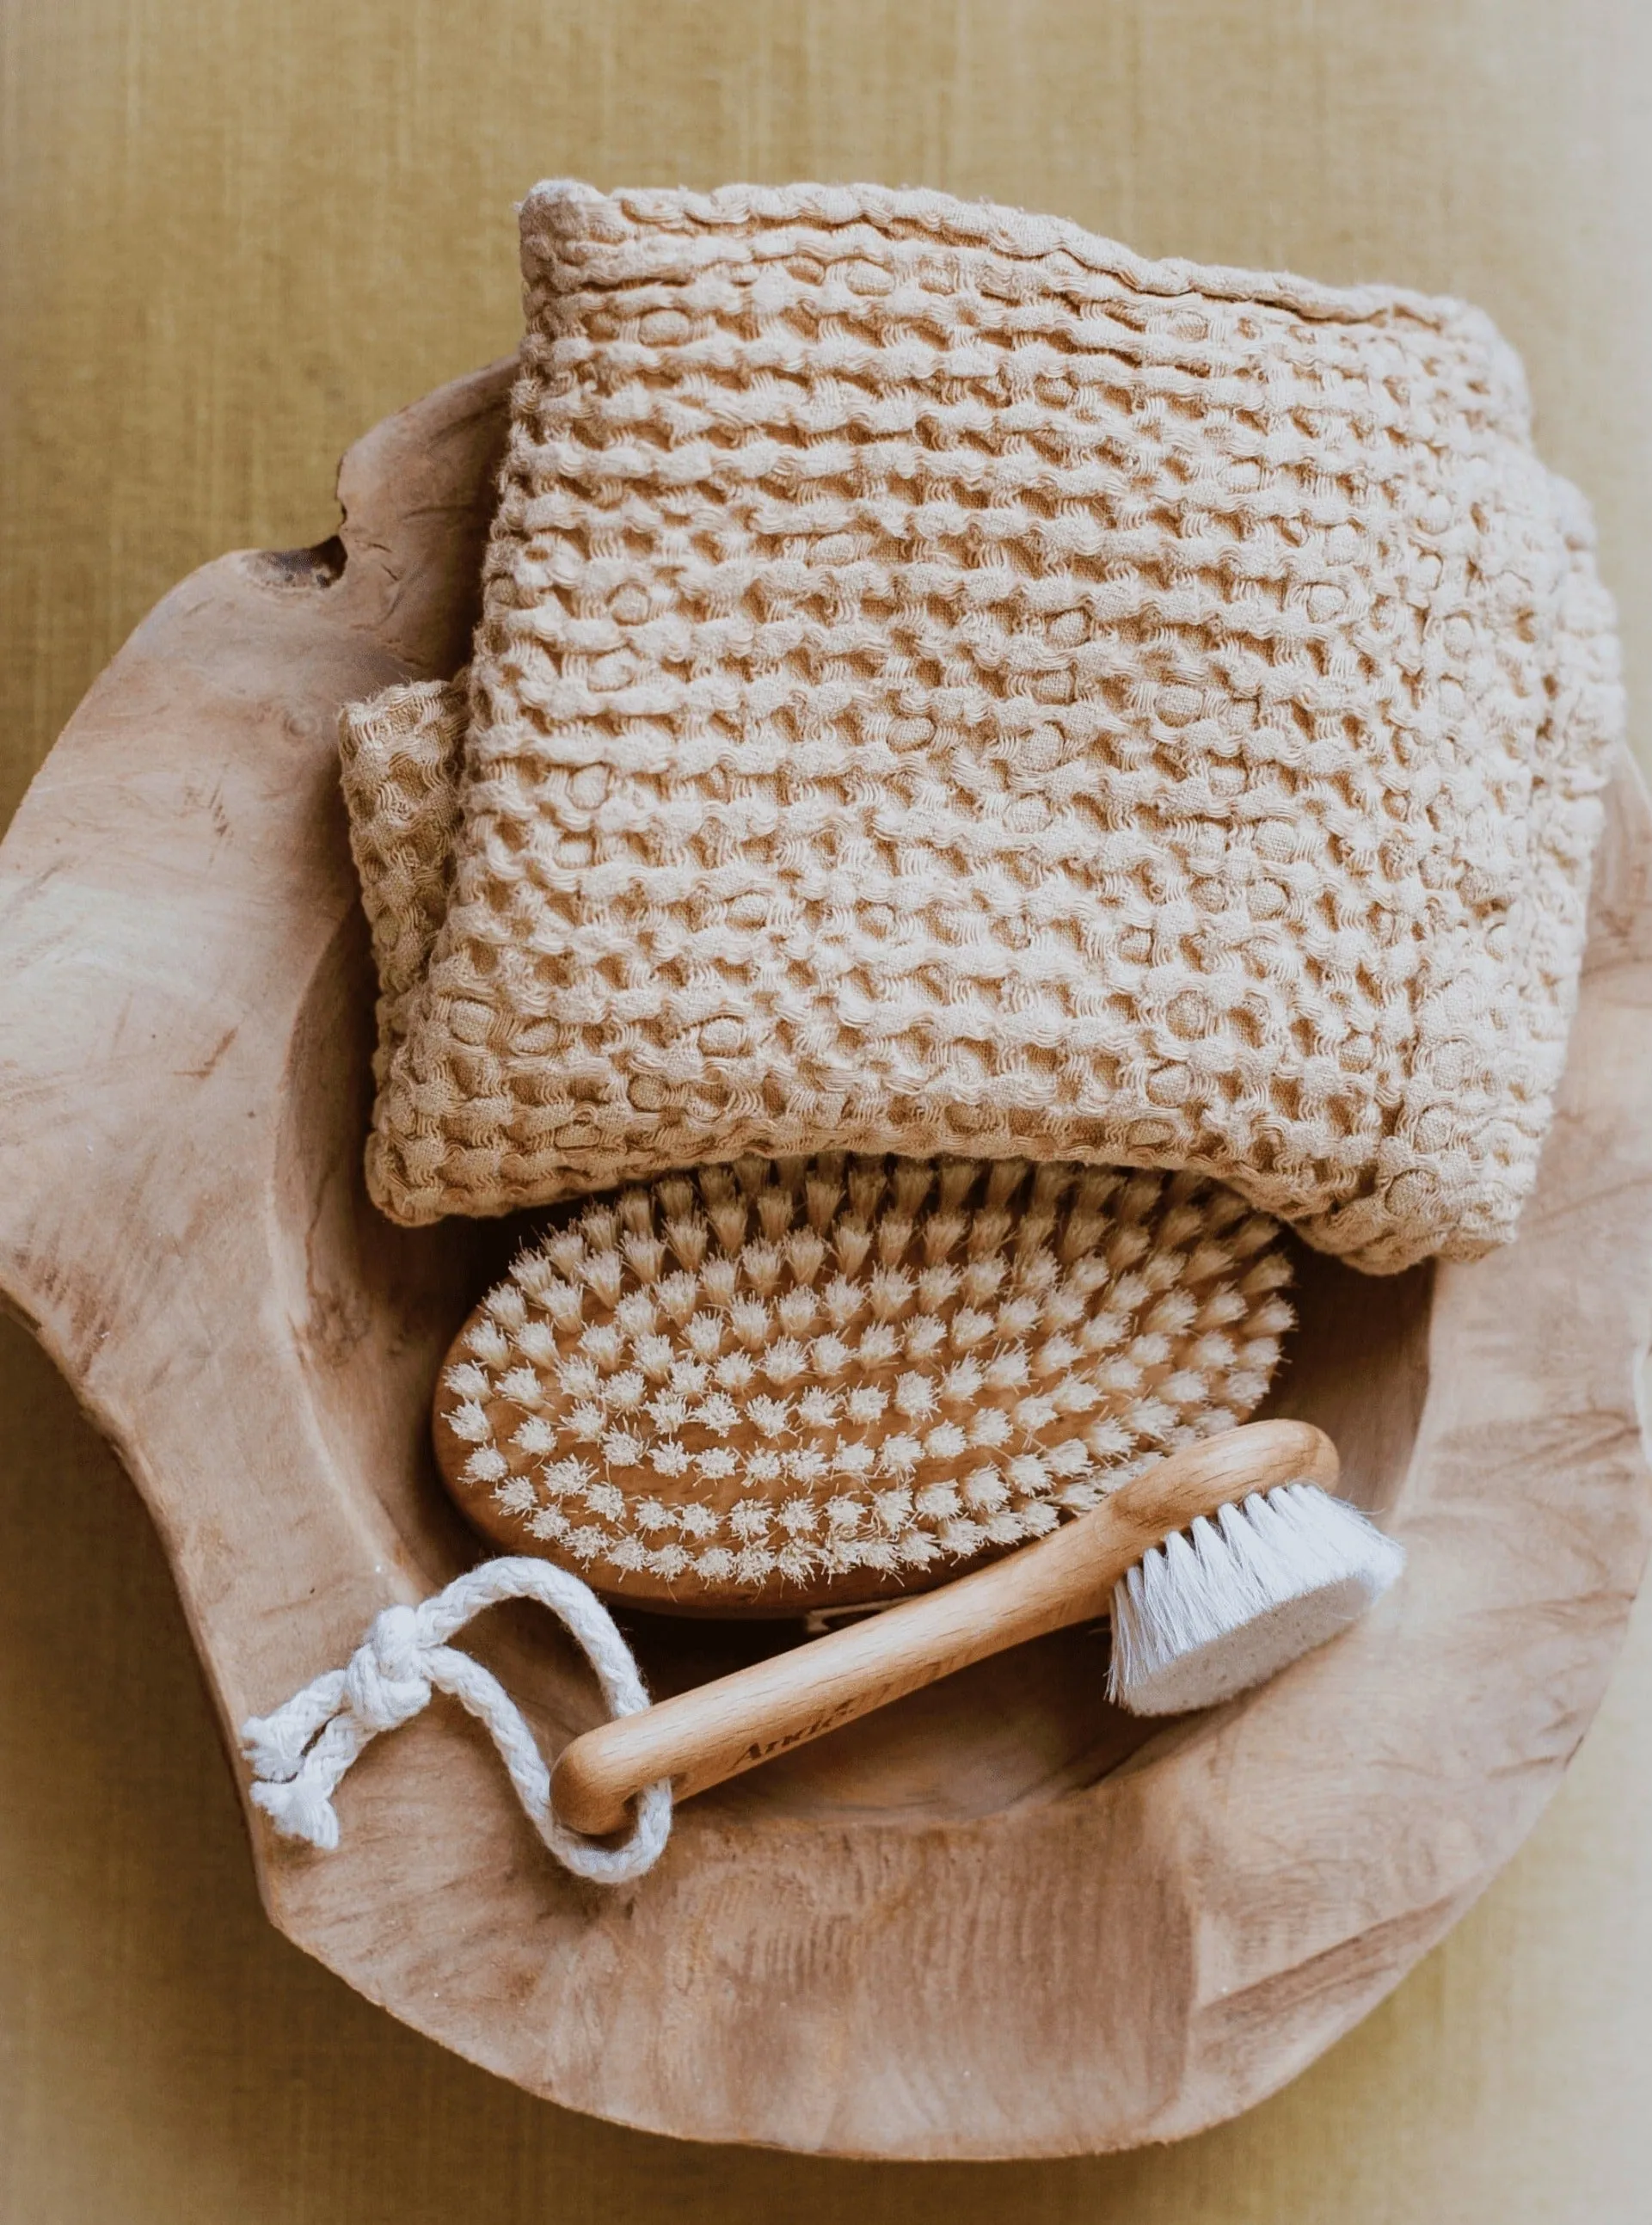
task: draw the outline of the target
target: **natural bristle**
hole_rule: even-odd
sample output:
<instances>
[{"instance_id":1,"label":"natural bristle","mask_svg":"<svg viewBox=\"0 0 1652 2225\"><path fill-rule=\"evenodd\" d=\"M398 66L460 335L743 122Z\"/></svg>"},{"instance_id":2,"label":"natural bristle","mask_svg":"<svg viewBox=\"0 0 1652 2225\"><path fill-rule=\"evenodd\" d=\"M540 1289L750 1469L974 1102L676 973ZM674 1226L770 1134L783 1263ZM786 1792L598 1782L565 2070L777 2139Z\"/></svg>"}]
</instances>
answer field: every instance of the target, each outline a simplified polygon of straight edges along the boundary
<instances>
[{"instance_id":1,"label":"natural bristle","mask_svg":"<svg viewBox=\"0 0 1652 2225\"><path fill-rule=\"evenodd\" d=\"M1245 1418L1265 1389L1290 1317L1278 1290L1289 1276L1275 1225L1198 1176L960 1161L927 1163L832 1156L775 1163L751 1158L663 1179L567 1212L485 1299L459 1336L438 1399L438 1448L450 1483L500 1542L566 1562L601 1588L639 1598L775 1611L935 1581L1092 1506L1153 1458Z\"/></svg>"},{"instance_id":2,"label":"natural bristle","mask_svg":"<svg viewBox=\"0 0 1652 2225\"><path fill-rule=\"evenodd\" d=\"M1258 1684L1350 1626L1396 1580L1403 1564L1403 1550L1354 1508L1308 1484L1298 1483L1255 1495L1166 1539L1129 1571L1114 1591L1109 1697L1135 1714L1158 1716L1210 1707Z\"/></svg>"}]
</instances>

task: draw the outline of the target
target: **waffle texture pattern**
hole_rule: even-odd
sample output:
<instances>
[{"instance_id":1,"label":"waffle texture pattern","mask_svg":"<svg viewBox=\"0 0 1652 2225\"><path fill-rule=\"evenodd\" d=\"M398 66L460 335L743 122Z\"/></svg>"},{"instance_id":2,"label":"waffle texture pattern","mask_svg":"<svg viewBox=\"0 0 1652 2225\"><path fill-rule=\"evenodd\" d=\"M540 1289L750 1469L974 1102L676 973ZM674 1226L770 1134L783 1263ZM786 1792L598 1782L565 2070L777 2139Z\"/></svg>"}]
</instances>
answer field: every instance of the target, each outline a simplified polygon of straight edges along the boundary
<instances>
[{"instance_id":1,"label":"waffle texture pattern","mask_svg":"<svg viewBox=\"0 0 1652 2225\"><path fill-rule=\"evenodd\" d=\"M1613 624L1583 501L1536 459L1521 365L1482 314L1455 301L1142 259L1065 223L927 193L811 187L620 193L548 182L522 209L527 326L470 674L459 683L396 690L345 718L348 796L384 989L370 1187L397 1220L500 1213L710 1159L835 1148L1198 1169L1369 1271L1477 1253L1510 1237L1536 1169L1575 994L1605 756L1623 719Z\"/></svg>"}]
</instances>

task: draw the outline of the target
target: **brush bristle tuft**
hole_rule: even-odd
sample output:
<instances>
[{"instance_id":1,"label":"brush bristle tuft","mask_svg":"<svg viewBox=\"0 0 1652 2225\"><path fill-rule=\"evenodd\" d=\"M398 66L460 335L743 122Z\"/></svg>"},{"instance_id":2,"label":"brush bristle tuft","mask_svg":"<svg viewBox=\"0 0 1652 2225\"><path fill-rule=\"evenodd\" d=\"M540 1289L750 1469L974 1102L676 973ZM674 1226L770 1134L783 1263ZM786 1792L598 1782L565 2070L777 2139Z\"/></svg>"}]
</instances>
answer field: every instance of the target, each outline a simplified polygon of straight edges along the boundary
<instances>
[{"instance_id":1,"label":"brush bristle tuft","mask_svg":"<svg viewBox=\"0 0 1652 2225\"><path fill-rule=\"evenodd\" d=\"M704 1167L567 1208L482 1303L455 1346L439 1401L439 1448L459 1493L500 1542L565 1562L607 1590L729 1606L782 1594L798 1603L957 1570L1094 1506L1154 1458L1245 1418L1267 1386L1290 1315L1279 1292L1289 1272L1275 1227L1216 1183L1187 1175L836 1155Z\"/></svg>"},{"instance_id":2,"label":"brush bristle tuft","mask_svg":"<svg viewBox=\"0 0 1652 2225\"><path fill-rule=\"evenodd\" d=\"M1403 1550L1356 1509L1305 1482L1254 1494L1168 1538L1130 1569L1113 1591L1109 1698L1138 1715L1162 1715L1213 1706L1260 1683L1348 1626L1391 1585L1403 1567Z\"/></svg>"}]
</instances>

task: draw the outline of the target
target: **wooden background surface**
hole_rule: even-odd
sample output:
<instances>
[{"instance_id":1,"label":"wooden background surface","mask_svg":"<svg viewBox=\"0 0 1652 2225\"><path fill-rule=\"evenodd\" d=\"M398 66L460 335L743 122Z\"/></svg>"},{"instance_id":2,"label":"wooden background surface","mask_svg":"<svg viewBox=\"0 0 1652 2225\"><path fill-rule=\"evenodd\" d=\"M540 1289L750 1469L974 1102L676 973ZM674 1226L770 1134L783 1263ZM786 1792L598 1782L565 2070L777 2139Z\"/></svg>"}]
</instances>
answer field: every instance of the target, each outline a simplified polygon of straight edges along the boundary
<instances>
[{"instance_id":1,"label":"wooden background surface","mask_svg":"<svg viewBox=\"0 0 1652 2225\"><path fill-rule=\"evenodd\" d=\"M1075 218L1142 249L1459 290L1490 307L1528 358L1545 450L1596 502L1607 573L1623 601L1638 740L1652 697L1652 13L1641 0L1020 0L614 4L616 0L0 0L0 816L7 815L77 697L136 618L181 572L229 546L310 542L330 530L336 453L390 407L511 345L517 320L510 202L539 174L571 172L604 183L859 176L985 193ZM119 1472L21 1332L0 1327L0 2218L8 2225L350 2225L610 2221L1105 2221L1142 2225L1630 2223L1645 2216L1652 2149L1644 2088L1652 2001L1652 1605L1642 1609L1616 1684L1559 1800L1510 1873L1383 2010L1282 2096L1234 2126L1170 2152L1036 2167L873 2167L672 2146L536 2105L397 2028L267 1931L256 1907L231 1790L161 1557Z\"/></svg>"}]
</instances>

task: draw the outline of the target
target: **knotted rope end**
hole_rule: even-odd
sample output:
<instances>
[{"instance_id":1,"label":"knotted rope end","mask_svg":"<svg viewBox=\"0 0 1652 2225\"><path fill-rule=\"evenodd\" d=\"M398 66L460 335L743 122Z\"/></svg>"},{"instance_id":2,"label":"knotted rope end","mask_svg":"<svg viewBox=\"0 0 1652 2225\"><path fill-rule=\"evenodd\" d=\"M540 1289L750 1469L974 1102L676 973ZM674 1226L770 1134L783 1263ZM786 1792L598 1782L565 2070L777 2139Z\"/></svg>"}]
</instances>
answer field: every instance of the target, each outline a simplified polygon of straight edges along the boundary
<instances>
[{"instance_id":1,"label":"knotted rope end","mask_svg":"<svg viewBox=\"0 0 1652 2225\"><path fill-rule=\"evenodd\" d=\"M489 1731L525 1812L554 1855L576 1874L613 1886L640 1877L658 1860L670 1830L672 1796L667 1783L646 1788L631 1835L617 1848L583 1839L560 1824L551 1809L549 1772L521 1714L487 1670L445 1642L475 1614L508 1598L535 1599L562 1620L595 1670L611 1711L627 1714L648 1704L635 1660L607 1610L590 1588L570 1573L536 1560L507 1558L483 1563L417 1607L398 1603L381 1610L346 1666L323 1674L268 1716L248 1718L240 1727L240 1745L255 1774L250 1797L281 1834L329 1853L339 1844L339 1822L331 1796L370 1740L415 1719L439 1689L453 1697Z\"/></svg>"},{"instance_id":2,"label":"knotted rope end","mask_svg":"<svg viewBox=\"0 0 1652 2225\"><path fill-rule=\"evenodd\" d=\"M250 1717L240 1726L239 1736L240 1749L257 1778L276 1784L288 1782L298 1774L311 1734L307 1732L282 1709L265 1717Z\"/></svg>"},{"instance_id":3,"label":"knotted rope end","mask_svg":"<svg viewBox=\"0 0 1652 2225\"><path fill-rule=\"evenodd\" d=\"M322 1852L334 1852L339 1841L339 1817L329 1797L318 1784L301 1778L289 1782L255 1781L250 1791L253 1803L269 1815L275 1829L285 1837L301 1841Z\"/></svg>"}]
</instances>

